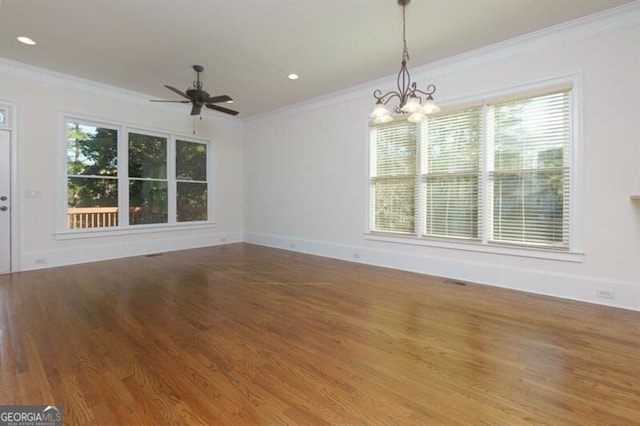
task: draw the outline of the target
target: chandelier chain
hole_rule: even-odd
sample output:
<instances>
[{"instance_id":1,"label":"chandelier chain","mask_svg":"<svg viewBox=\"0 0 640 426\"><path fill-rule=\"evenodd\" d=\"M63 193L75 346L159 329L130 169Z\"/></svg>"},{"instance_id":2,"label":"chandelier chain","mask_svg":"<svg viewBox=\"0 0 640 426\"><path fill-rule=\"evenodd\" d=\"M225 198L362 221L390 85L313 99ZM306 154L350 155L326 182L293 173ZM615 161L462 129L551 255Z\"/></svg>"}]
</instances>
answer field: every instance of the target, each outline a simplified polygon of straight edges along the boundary
<instances>
[{"instance_id":1,"label":"chandelier chain","mask_svg":"<svg viewBox=\"0 0 640 426\"><path fill-rule=\"evenodd\" d=\"M403 13L403 51L402 58L405 62L409 60L409 56L406 39L406 15L405 13L406 7L403 3L402 9Z\"/></svg>"}]
</instances>

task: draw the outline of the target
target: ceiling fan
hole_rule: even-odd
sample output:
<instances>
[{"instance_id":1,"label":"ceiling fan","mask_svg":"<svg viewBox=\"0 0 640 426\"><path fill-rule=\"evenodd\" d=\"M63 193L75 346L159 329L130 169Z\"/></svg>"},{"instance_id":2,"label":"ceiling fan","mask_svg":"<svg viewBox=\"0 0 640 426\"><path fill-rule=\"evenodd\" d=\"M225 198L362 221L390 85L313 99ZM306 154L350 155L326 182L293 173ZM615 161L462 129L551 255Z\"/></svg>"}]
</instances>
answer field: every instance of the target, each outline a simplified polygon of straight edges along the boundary
<instances>
[{"instance_id":1,"label":"ceiling fan","mask_svg":"<svg viewBox=\"0 0 640 426\"><path fill-rule=\"evenodd\" d=\"M227 95L211 96L203 88L202 82L200 80L200 73L204 71L204 67L200 65L192 65L196 73L196 81L193 82L193 86L185 91L186 93L174 87L167 85L163 86L188 100L151 100L151 102L167 102L188 103L192 103L191 116L200 115L201 109L203 105L211 109L235 116L240 112L219 106L213 104L225 102L230 103L234 100Z\"/></svg>"}]
</instances>

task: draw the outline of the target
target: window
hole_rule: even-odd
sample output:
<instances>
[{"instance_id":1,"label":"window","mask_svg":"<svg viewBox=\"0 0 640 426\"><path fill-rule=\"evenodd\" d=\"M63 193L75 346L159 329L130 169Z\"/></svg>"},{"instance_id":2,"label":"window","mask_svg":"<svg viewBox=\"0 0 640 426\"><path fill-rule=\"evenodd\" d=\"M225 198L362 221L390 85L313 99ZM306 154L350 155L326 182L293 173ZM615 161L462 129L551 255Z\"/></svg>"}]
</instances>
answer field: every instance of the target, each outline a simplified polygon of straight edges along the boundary
<instances>
[{"instance_id":1,"label":"window","mask_svg":"<svg viewBox=\"0 0 640 426\"><path fill-rule=\"evenodd\" d=\"M156 136L134 133L129 133L128 150L129 196L129 225L164 223L168 223L168 189L167 166L167 138Z\"/></svg>"},{"instance_id":2,"label":"window","mask_svg":"<svg viewBox=\"0 0 640 426\"><path fill-rule=\"evenodd\" d=\"M114 128L99 126L69 120L66 124L67 142L67 159L66 163L67 179L67 229L114 227L119 226L118 209L118 138L119 132Z\"/></svg>"},{"instance_id":3,"label":"window","mask_svg":"<svg viewBox=\"0 0 640 426\"><path fill-rule=\"evenodd\" d=\"M372 152L372 182L373 221L375 230L402 233L415 233L415 216L417 153L417 130L415 126L409 126L403 123L395 123L390 125L378 127L374 129Z\"/></svg>"},{"instance_id":4,"label":"window","mask_svg":"<svg viewBox=\"0 0 640 426\"><path fill-rule=\"evenodd\" d=\"M422 186L425 216L424 235L475 239L479 237L479 220L478 222L480 171L480 128L481 107L476 107L434 117L423 128L422 144L424 148L423 163Z\"/></svg>"},{"instance_id":5,"label":"window","mask_svg":"<svg viewBox=\"0 0 640 426\"><path fill-rule=\"evenodd\" d=\"M403 121L372 127L370 143L370 232L384 235L418 238L424 241L446 240L492 246L513 246L570 250L571 162L572 125L571 89L564 88L503 101L488 102L431 116L424 123L416 124Z\"/></svg>"},{"instance_id":6,"label":"window","mask_svg":"<svg viewBox=\"0 0 640 426\"><path fill-rule=\"evenodd\" d=\"M177 222L202 221L207 220L207 196L208 192L207 175L207 148L206 144L180 140L176 140L176 170L177 192Z\"/></svg>"},{"instance_id":7,"label":"window","mask_svg":"<svg viewBox=\"0 0 640 426\"><path fill-rule=\"evenodd\" d=\"M123 126L93 123L83 120L67 118L65 122L66 136L66 219L64 229L69 230L123 228L139 227L143 225L174 225L180 223L203 222L209 219L208 143L176 137L170 134L128 129Z\"/></svg>"},{"instance_id":8,"label":"window","mask_svg":"<svg viewBox=\"0 0 640 426\"><path fill-rule=\"evenodd\" d=\"M569 157L570 133L569 92L565 91L521 100L496 104L489 109L490 119L493 123L492 166L489 171L491 184L493 224L491 236L492 241L562 247L568 247L569 193Z\"/></svg>"}]
</instances>

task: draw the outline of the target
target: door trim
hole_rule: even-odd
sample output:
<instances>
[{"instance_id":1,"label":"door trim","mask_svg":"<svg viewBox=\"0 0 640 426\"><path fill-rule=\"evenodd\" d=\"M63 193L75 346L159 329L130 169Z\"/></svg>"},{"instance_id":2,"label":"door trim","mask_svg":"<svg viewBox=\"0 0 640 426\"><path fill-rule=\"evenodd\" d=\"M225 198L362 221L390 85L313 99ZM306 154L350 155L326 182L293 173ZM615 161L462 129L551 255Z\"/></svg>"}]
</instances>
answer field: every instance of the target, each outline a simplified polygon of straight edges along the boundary
<instances>
[{"instance_id":1,"label":"door trim","mask_svg":"<svg viewBox=\"0 0 640 426\"><path fill-rule=\"evenodd\" d=\"M10 168L11 166L10 177L11 223L10 230L11 235L10 242L10 269L9 273L20 271L19 258L19 218L20 204L18 170L18 143L17 114L18 108L17 103L0 98L0 108L6 110L7 114L7 119L5 123L0 123L0 129L10 131Z\"/></svg>"}]
</instances>

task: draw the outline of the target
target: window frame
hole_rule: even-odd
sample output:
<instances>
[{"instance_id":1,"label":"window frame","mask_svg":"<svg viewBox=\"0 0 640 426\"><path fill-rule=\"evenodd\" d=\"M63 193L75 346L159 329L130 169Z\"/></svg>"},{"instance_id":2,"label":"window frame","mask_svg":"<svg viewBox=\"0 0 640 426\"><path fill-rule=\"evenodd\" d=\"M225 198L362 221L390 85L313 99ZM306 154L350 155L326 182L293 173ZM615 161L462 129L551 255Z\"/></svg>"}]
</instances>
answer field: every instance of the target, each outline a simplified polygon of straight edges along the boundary
<instances>
[{"instance_id":1,"label":"window frame","mask_svg":"<svg viewBox=\"0 0 640 426\"><path fill-rule=\"evenodd\" d=\"M136 128L126 128L125 133L124 150L119 150L119 165L122 160L123 170L127 173L124 177L125 182L118 181L122 185L119 189L120 193L123 193L124 197L118 200L124 202L126 198L126 208L120 209L121 219L122 221L122 216L126 216L126 222L128 227L137 228L146 226L161 225L167 225L171 224L172 213L171 210L171 165L173 162L175 150L172 151L172 147L175 142L170 133L167 133ZM129 191L133 182L166 182L167 186L167 222L130 224L131 204L131 195ZM149 177L130 177L129 164L130 134L135 134L143 136L148 136L166 139L165 178Z\"/></svg>"},{"instance_id":2,"label":"window frame","mask_svg":"<svg viewBox=\"0 0 640 426\"><path fill-rule=\"evenodd\" d=\"M170 167L168 171L173 177L171 184L174 188L174 203L171 207L175 210L168 213L175 218L175 224L196 224L200 222L207 222L212 214L211 203L212 205L212 170L210 166L210 162L212 158L211 153L211 143L201 140L197 140L193 138L186 138L175 134L171 148L172 150L172 159ZM178 195L179 197L178 187L180 183L186 183L207 184L207 189L206 193L207 199L207 220L203 221L182 221L178 220ZM177 163L177 159L176 155L178 142L185 142L205 145L206 149L206 156L205 160L206 164L206 180L186 179L178 177Z\"/></svg>"},{"instance_id":3,"label":"window frame","mask_svg":"<svg viewBox=\"0 0 640 426\"><path fill-rule=\"evenodd\" d=\"M421 156L425 148L429 149L428 137L429 131L429 127L419 129L419 153L420 171L419 180L420 184L417 209L426 203L429 198L426 188L431 178L445 177L477 177L478 191L477 201L478 211L483 204L481 200L482 190L485 183L482 177L482 162L484 158L483 145L482 143L484 139L483 130L483 106L479 103L473 104L466 104L461 107L454 109L454 112L466 112L474 109L478 109L479 119L477 156L478 155L477 173L471 170L460 172L437 172L431 173L428 166L429 161L427 155ZM482 237L482 229L480 220L476 220L476 228L477 233L476 237L450 236L438 235L433 233L429 233L426 222L429 217L426 208L422 208L419 213L420 217L420 226L417 230L417 235L422 238L441 239L459 241L478 242ZM481 217L483 217L480 211L476 213Z\"/></svg>"},{"instance_id":4,"label":"window frame","mask_svg":"<svg viewBox=\"0 0 640 426\"><path fill-rule=\"evenodd\" d=\"M485 253L526 257L575 262L583 262L584 254L582 250L583 234L582 196L583 192L582 165L582 72L576 72L534 82L511 86L446 101L440 103L443 110L457 111L479 104L485 105L482 114L481 143L480 171L479 175L481 190L478 199L479 208L484 209L481 213L482 221L478 226L483 230L478 240L459 239L455 237L440 237L421 235L422 230L419 226L413 234L401 234L390 232L381 232L372 230L372 203L371 170L367 168L367 202L365 239L374 241ZM490 168L489 164L491 144L486 142L492 129L487 123L487 105L539 95L561 89L570 89L569 95L571 123L570 127L569 158L569 246L563 249L494 242L489 237L491 207L489 187ZM371 141L373 125L367 123L369 131L367 141L367 155L369 167L372 163ZM424 220L424 209L418 209L416 215L416 220ZM421 203L423 196L420 191L418 197ZM424 132L418 131L420 138Z\"/></svg>"},{"instance_id":5,"label":"window frame","mask_svg":"<svg viewBox=\"0 0 640 426\"><path fill-rule=\"evenodd\" d=\"M213 211L213 144L211 139L164 130L145 127L133 124L101 119L71 112L59 112L59 154L56 166L58 170L55 224L54 239L60 240L169 231L188 229L210 228L215 226ZM118 132L117 144L118 148L118 171L117 175L118 195L118 226L94 228L82 228L68 229L67 224L68 193L67 154L67 124L70 122L112 129ZM168 205L167 209L168 219L166 223L139 224L129 224L129 173L128 154L130 133L134 133L167 138L167 162L166 167L168 187L167 192ZM175 146L176 140L198 143L206 145L207 220L178 222L176 215L177 193L177 180L175 174Z\"/></svg>"}]
</instances>

